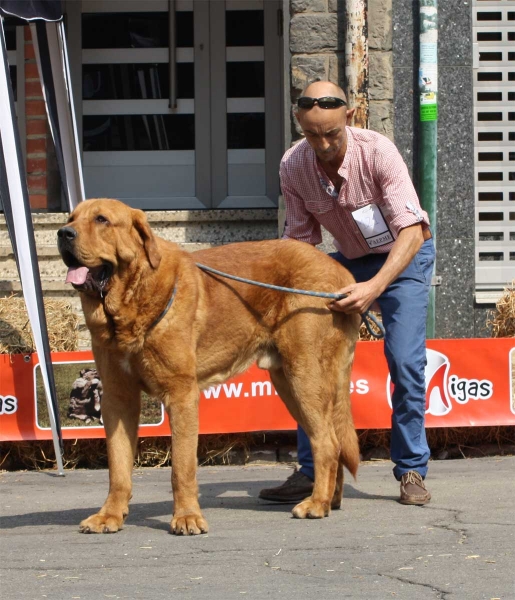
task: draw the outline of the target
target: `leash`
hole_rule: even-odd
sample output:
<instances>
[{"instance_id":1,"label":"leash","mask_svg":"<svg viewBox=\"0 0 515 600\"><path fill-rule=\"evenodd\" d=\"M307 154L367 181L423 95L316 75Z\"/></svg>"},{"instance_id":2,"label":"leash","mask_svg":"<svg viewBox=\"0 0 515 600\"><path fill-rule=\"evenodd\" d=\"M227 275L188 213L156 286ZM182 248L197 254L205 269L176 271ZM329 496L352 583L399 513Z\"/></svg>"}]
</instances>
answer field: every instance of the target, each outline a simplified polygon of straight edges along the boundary
<instances>
[{"instance_id":1,"label":"leash","mask_svg":"<svg viewBox=\"0 0 515 600\"><path fill-rule=\"evenodd\" d=\"M228 274L202 264L196 263L197 267L204 271L218 275L225 278L231 279L236 281L282 292L339 300L348 296L345 294L341 294L321 292L311 291L284 287L260 282ZM378 339L382 339L385 334L384 328L381 322L367 310L361 317L369 334ZM372 328L371 321L380 333L376 333Z\"/></svg>"}]
</instances>

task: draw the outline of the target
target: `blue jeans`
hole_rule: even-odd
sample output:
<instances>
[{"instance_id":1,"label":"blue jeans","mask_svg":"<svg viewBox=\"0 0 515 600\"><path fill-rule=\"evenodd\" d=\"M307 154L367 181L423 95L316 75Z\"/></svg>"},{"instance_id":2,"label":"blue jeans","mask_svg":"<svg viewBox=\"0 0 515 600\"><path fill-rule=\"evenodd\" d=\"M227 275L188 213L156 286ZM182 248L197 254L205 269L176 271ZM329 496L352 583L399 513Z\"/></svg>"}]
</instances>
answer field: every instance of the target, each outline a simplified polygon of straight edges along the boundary
<instances>
[{"instance_id":1,"label":"blue jeans","mask_svg":"<svg viewBox=\"0 0 515 600\"><path fill-rule=\"evenodd\" d=\"M411 470L417 471L422 477L426 477L430 453L427 443L424 424L426 403L425 390L426 343L426 321L430 287L435 255L433 239L424 242L421 248L405 270L385 291L377 300L381 309L382 319L385 330L384 350L394 388L392 399L391 459L396 464L392 472L399 481L403 474ZM330 255L348 269L354 276L357 282L367 281L377 274L386 260L388 254L372 254L356 259L349 260L338 252ZM308 435L298 426L298 461L304 474L314 480L314 465Z\"/></svg>"}]
</instances>

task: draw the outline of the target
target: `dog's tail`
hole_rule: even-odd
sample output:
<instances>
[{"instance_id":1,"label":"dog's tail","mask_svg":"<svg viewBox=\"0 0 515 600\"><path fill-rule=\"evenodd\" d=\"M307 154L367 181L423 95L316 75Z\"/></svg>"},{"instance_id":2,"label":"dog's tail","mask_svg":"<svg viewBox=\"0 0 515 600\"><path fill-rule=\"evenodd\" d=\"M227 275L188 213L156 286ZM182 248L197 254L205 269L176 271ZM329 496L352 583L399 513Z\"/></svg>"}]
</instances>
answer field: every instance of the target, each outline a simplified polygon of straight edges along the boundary
<instances>
[{"instance_id":1,"label":"dog's tail","mask_svg":"<svg viewBox=\"0 0 515 600\"><path fill-rule=\"evenodd\" d=\"M360 461L360 457L358 437L355 429L351 410L350 395L350 376L353 359L353 351L346 355L346 364L339 364L339 368L343 370L339 374L340 385L338 391L334 396L333 417L334 427L337 438L340 444L340 454L342 462L355 479Z\"/></svg>"},{"instance_id":2,"label":"dog's tail","mask_svg":"<svg viewBox=\"0 0 515 600\"><path fill-rule=\"evenodd\" d=\"M352 414L348 410L348 414L345 418L343 430L339 435L337 434L341 444L341 457L344 465L355 478L356 478L360 460L360 456L358 438L354 426L352 418Z\"/></svg>"}]
</instances>

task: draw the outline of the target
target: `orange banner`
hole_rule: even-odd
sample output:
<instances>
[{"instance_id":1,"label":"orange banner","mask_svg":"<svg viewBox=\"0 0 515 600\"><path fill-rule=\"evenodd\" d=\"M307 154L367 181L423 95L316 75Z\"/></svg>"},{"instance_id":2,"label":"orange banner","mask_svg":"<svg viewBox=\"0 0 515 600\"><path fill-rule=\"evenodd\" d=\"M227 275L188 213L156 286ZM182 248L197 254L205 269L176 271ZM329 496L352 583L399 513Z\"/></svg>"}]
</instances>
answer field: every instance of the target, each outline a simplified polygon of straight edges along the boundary
<instances>
[{"instance_id":1,"label":"orange banner","mask_svg":"<svg viewBox=\"0 0 515 600\"><path fill-rule=\"evenodd\" d=\"M515 424L514 368L515 354L515 338L486 339L428 340L426 379L427 399L426 410L428 427L448 427ZM296 425L273 388L267 373L254 366L242 375L203 392L200 401L200 433L222 433L295 429ZM52 439L40 370L36 355L0 355L0 441ZM105 437L100 413L102 388L90 351L52 354L64 439ZM382 342L358 342L352 375L351 394L354 419L357 429L389 428L391 413L390 398L391 388ZM139 436L169 435L169 426L161 404L151 398L143 397Z\"/></svg>"}]
</instances>

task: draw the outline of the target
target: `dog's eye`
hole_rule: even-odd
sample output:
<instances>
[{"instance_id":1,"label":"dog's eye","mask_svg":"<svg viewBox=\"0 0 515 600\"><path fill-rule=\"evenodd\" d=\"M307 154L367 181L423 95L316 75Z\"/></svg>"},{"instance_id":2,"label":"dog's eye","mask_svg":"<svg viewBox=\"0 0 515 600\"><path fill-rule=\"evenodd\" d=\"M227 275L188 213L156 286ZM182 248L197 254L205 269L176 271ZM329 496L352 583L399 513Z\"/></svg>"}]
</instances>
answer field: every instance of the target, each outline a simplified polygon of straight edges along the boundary
<instances>
[{"instance_id":1,"label":"dog's eye","mask_svg":"<svg viewBox=\"0 0 515 600\"><path fill-rule=\"evenodd\" d=\"M108 223L107 217L106 219L103 215L97 215L95 218L95 222L99 223L104 224Z\"/></svg>"}]
</instances>

